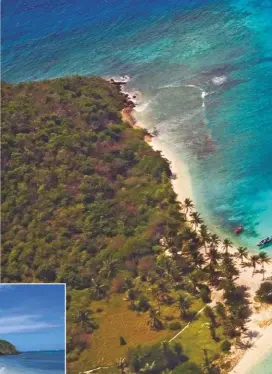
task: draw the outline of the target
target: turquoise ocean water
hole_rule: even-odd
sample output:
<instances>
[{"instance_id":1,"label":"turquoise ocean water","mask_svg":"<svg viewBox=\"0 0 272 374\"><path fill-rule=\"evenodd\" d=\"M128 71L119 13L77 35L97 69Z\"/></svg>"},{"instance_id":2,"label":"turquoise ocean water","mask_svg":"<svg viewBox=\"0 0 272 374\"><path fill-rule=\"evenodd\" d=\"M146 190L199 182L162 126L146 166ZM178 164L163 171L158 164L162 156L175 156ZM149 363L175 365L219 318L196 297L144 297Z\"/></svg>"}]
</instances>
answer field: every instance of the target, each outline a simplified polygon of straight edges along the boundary
<instances>
[{"instance_id":1,"label":"turquoise ocean water","mask_svg":"<svg viewBox=\"0 0 272 374\"><path fill-rule=\"evenodd\" d=\"M248 374L271 374L272 372L272 354L270 353L266 355L264 359L255 366L252 369Z\"/></svg>"},{"instance_id":2,"label":"turquoise ocean water","mask_svg":"<svg viewBox=\"0 0 272 374\"><path fill-rule=\"evenodd\" d=\"M152 129L155 125L159 132L160 140L173 149L189 166L197 208L212 228L254 249L257 240L272 234L272 76L271 64L272 0L185 0L107 0L76 1L70 0L3 0L2 5L3 14L2 35L2 78L12 82L57 77L69 74L95 74L105 76L128 74L131 78L129 86L144 93L138 116L146 127ZM232 235L232 229L242 223L246 229L239 239Z\"/></svg>"},{"instance_id":3,"label":"turquoise ocean water","mask_svg":"<svg viewBox=\"0 0 272 374\"><path fill-rule=\"evenodd\" d=\"M265 236L272 235L272 4L270 0L90 0L2 0L2 7L2 79L12 82L58 77L69 74L94 74L108 77L126 74L131 77L128 87L143 93L137 115L143 124L149 129L157 128L161 142L175 151L176 156L188 164L193 184L193 191L197 208L213 230L228 236L235 241L256 250L256 242ZM245 232L237 239L231 232L239 224L244 224ZM268 371L260 372L258 368L250 374L272 373L271 356ZM272 246L265 249L272 254Z\"/></svg>"},{"instance_id":4,"label":"turquoise ocean water","mask_svg":"<svg viewBox=\"0 0 272 374\"><path fill-rule=\"evenodd\" d=\"M64 351L42 351L40 352L25 352L19 355L11 356L0 356L0 373L3 374L65 374L65 355Z\"/></svg>"}]
</instances>

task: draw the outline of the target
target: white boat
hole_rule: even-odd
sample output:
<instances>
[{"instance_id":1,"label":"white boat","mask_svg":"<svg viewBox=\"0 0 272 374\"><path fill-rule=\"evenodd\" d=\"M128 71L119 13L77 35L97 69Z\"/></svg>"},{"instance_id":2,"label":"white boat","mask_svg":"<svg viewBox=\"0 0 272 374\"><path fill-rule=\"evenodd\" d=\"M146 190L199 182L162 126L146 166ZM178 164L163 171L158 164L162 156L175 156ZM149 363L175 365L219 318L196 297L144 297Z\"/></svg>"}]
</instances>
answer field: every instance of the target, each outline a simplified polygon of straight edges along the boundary
<instances>
[{"instance_id":1,"label":"white boat","mask_svg":"<svg viewBox=\"0 0 272 374\"><path fill-rule=\"evenodd\" d=\"M256 245L261 246L262 246L271 242L272 242L272 236L268 236L270 237L267 237L262 240Z\"/></svg>"}]
</instances>

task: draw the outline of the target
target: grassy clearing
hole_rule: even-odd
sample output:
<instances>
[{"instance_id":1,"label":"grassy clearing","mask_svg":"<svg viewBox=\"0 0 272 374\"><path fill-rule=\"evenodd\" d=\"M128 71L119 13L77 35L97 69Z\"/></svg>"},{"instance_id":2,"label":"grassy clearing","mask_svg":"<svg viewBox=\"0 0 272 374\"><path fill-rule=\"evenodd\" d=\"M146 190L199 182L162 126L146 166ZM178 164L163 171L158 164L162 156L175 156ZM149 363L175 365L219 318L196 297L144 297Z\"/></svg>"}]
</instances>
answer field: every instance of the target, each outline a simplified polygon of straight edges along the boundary
<instances>
[{"instance_id":1,"label":"grassy clearing","mask_svg":"<svg viewBox=\"0 0 272 374\"><path fill-rule=\"evenodd\" d=\"M203 364L203 349L207 349L209 357L213 357L217 354L221 353L220 349L220 345L222 341L216 342L212 339L210 334L209 327L209 321L207 317L202 313L200 313L195 321L189 325L187 329L179 336L174 341L181 343L183 347L185 354L190 358L197 364ZM222 336L222 329L218 328L216 331L219 338L223 337Z\"/></svg>"},{"instance_id":2,"label":"grassy clearing","mask_svg":"<svg viewBox=\"0 0 272 374\"><path fill-rule=\"evenodd\" d=\"M92 301L91 306L95 319L100 327L90 335L89 340L88 347L80 356L79 360L71 364L70 367L75 373L80 368L81 371L100 366L114 366L117 359L126 357L128 349L136 347L141 344L148 345L152 345L160 341L169 340L178 332L167 329L167 318L181 323L181 329L186 326L187 322L179 319L179 312L174 304L170 305L161 305L160 310L160 317L166 328L159 331L151 331L148 325L149 312L138 312L128 309L129 303L126 299L125 294L113 294L108 301ZM212 357L216 354L220 352L220 343L214 342L211 337L208 325L208 319L201 313L190 325L176 340L182 344L186 355L191 358L197 363L203 363L203 348L208 349L209 353ZM75 309L78 303L86 308L90 307L90 302L87 296L87 290L79 292L71 307ZM194 312L198 311L205 305L201 300L192 298L193 303L190 309ZM141 289L147 295L153 307L157 306L156 302L153 298L151 289ZM188 295L180 291L171 291L171 296L176 298L178 294ZM125 345L120 345L120 336L123 336L127 344ZM114 373L115 368L111 367L111 373ZM220 337L220 329L216 331Z\"/></svg>"},{"instance_id":3,"label":"grassy clearing","mask_svg":"<svg viewBox=\"0 0 272 374\"><path fill-rule=\"evenodd\" d=\"M123 299L125 295L115 295L107 302L103 301L99 302L92 302L92 310L96 311L98 307L104 310L99 313L95 313L95 318L100 327L90 336L89 343L89 348L82 353L79 360L71 366L74 369L79 368L85 370L98 366L115 365L116 359L125 357L129 347L135 347L140 344L154 344L159 341L170 339L174 332L167 330L155 331L151 331L147 324L148 318L148 312L142 313L138 313L128 309L128 302ZM122 335L128 344L121 347L119 339Z\"/></svg>"}]
</instances>

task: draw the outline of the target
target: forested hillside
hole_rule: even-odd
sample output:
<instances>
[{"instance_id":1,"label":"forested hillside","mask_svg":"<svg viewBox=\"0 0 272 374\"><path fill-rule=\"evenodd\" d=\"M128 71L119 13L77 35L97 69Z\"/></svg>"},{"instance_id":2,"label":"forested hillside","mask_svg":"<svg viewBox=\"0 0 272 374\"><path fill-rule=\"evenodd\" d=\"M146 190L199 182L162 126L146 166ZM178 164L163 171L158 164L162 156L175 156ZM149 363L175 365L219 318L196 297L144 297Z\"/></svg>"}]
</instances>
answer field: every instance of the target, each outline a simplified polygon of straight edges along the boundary
<instances>
[{"instance_id":1,"label":"forested hillside","mask_svg":"<svg viewBox=\"0 0 272 374\"><path fill-rule=\"evenodd\" d=\"M166 220L170 230L176 227L179 215L175 197L166 177L170 175L169 165L143 141L143 131L134 130L122 123L119 112L124 105L124 98L117 87L97 78L75 77L37 83L20 84L15 86L4 84L2 92L2 142L2 191L3 264L2 281L29 282L39 281L48 282L64 282L76 289L88 288L103 261L111 257L122 261L153 252L156 242L166 228Z\"/></svg>"},{"instance_id":2,"label":"forested hillside","mask_svg":"<svg viewBox=\"0 0 272 374\"><path fill-rule=\"evenodd\" d=\"M225 254L218 252L219 238L208 231L189 198L180 205L172 188L169 163L144 141L145 130L132 128L121 119L121 110L130 104L128 98L121 94L119 85L102 79L75 76L59 79L14 85L3 83L2 92L2 282L67 282L67 358L69 371L76 373L102 366L105 373L170 373L218 373L218 366L213 363L230 349L232 341L241 335L249 314L247 296L244 288L236 286L234 279L239 274L228 248L232 244L227 238L224 242ZM207 305L211 300L211 289L222 289L222 301L213 309Z\"/></svg>"}]
</instances>

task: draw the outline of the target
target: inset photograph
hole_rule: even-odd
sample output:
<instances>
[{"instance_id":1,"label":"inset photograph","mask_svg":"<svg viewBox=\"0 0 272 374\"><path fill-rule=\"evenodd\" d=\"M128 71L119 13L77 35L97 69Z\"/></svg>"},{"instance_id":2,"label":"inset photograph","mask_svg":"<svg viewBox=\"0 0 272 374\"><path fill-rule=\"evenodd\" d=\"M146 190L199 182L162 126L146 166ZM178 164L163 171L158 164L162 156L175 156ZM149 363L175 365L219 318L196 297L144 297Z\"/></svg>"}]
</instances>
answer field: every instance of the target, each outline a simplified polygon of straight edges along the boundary
<instances>
[{"instance_id":1,"label":"inset photograph","mask_svg":"<svg viewBox=\"0 0 272 374\"><path fill-rule=\"evenodd\" d=\"M65 308L66 284L0 284L0 374L65 374L65 346L66 342L65 333Z\"/></svg>"}]
</instances>

